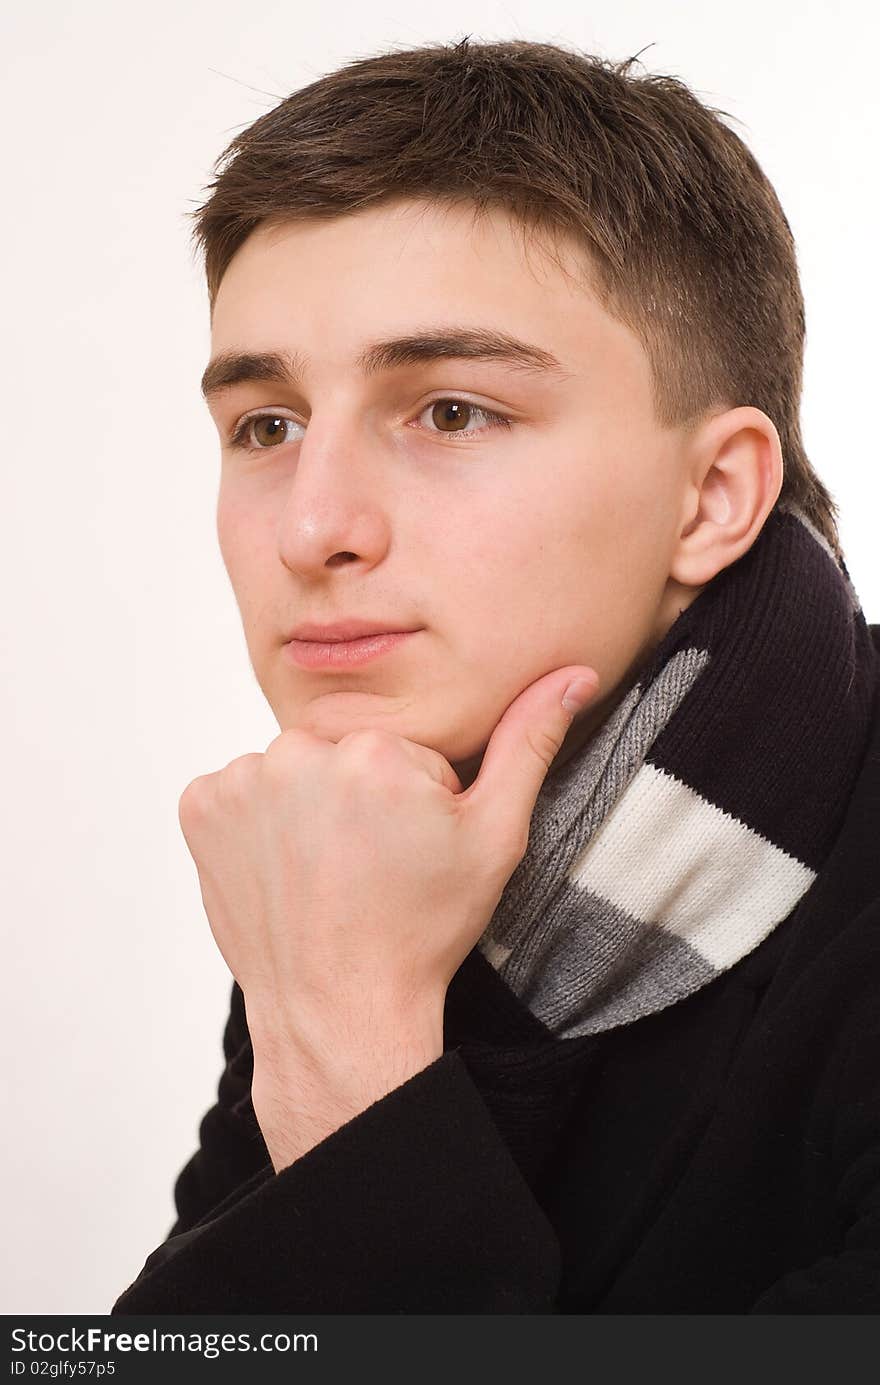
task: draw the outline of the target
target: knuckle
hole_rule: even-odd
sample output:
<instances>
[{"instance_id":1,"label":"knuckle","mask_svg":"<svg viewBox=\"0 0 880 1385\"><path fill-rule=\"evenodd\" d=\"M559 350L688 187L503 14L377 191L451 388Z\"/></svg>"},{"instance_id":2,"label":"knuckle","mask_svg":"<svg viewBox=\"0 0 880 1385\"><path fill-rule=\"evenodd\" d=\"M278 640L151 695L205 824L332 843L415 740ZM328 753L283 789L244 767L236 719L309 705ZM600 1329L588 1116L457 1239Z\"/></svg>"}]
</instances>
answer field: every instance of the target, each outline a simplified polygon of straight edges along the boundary
<instances>
[{"instance_id":1,"label":"knuckle","mask_svg":"<svg viewBox=\"0 0 880 1385\"><path fill-rule=\"evenodd\" d=\"M370 757L387 754L389 748L393 743L395 738L390 733L378 728L359 728L348 733L341 739L340 744L349 753L353 752L357 758Z\"/></svg>"},{"instance_id":2,"label":"knuckle","mask_svg":"<svg viewBox=\"0 0 880 1385\"><path fill-rule=\"evenodd\" d=\"M285 754L291 742L291 733L287 732L282 732L271 741L266 748L264 754L266 760L269 761L276 759L279 755Z\"/></svg>"},{"instance_id":3,"label":"knuckle","mask_svg":"<svg viewBox=\"0 0 880 1385\"><path fill-rule=\"evenodd\" d=\"M241 788L250 783L254 776L258 772L264 757L257 753L249 753L233 759L227 766L224 772L225 787L235 790Z\"/></svg>"},{"instance_id":4,"label":"knuckle","mask_svg":"<svg viewBox=\"0 0 880 1385\"><path fill-rule=\"evenodd\" d=\"M181 824L184 820L191 821L199 817L205 810L207 797L206 788L206 776L196 776L186 787L178 800L178 817Z\"/></svg>"},{"instance_id":5,"label":"knuckle","mask_svg":"<svg viewBox=\"0 0 880 1385\"><path fill-rule=\"evenodd\" d=\"M301 756L312 743L312 738L308 733L295 728L291 728L283 732L269 743L264 754L256 757L270 770L283 769L290 765L292 760Z\"/></svg>"},{"instance_id":6,"label":"knuckle","mask_svg":"<svg viewBox=\"0 0 880 1385\"><path fill-rule=\"evenodd\" d=\"M526 733L528 744L538 758L549 768L560 747L557 739L549 732L538 726L530 726Z\"/></svg>"}]
</instances>

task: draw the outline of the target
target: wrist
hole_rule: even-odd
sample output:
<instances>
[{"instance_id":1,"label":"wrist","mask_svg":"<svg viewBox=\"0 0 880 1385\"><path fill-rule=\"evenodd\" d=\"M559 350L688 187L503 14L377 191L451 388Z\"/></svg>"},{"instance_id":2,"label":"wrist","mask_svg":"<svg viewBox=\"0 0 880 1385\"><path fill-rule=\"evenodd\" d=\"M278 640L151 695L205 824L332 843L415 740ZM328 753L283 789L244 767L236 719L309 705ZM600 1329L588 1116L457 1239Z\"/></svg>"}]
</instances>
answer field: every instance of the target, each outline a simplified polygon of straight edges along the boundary
<instances>
[{"instance_id":1,"label":"wrist","mask_svg":"<svg viewBox=\"0 0 880 1385\"><path fill-rule=\"evenodd\" d=\"M247 1024L255 1057L259 1055L267 1067L283 1071L291 1062L296 1068L330 1073L341 1062L342 1068L348 1067L348 1053L354 1059L364 1054L399 1054L402 1063L414 1061L419 1054L439 1056L443 1050L445 986L415 995L379 991L375 986L356 996L337 993L289 997L267 996L251 990L244 995Z\"/></svg>"},{"instance_id":2,"label":"wrist","mask_svg":"<svg viewBox=\"0 0 880 1385\"><path fill-rule=\"evenodd\" d=\"M253 1004L246 1007L254 1057L252 1103L276 1172L435 1061L443 1053L443 1005L444 997L424 998L416 1006L382 1005L372 995L370 1008L357 1014L326 1004L309 1016L307 1007L299 1007L295 1025L277 1009Z\"/></svg>"}]
</instances>

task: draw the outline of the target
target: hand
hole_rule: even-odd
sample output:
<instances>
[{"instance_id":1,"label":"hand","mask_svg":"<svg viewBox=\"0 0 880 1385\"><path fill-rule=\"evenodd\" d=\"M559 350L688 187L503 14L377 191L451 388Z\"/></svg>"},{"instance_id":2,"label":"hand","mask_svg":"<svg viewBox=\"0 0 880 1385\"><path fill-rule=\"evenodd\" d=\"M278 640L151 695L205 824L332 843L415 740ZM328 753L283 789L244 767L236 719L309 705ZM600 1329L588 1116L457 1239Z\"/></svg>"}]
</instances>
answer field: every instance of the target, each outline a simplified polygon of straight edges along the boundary
<instances>
[{"instance_id":1,"label":"hand","mask_svg":"<svg viewBox=\"0 0 880 1385\"><path fill-rule=\"evenodd\" d=\"M198 871L203 903L216 942L244 995L255 1060L252 1097L276 1169L441 1055L443 1008L448 983L485 928L528 843L530 819L539 790L573 720L561 697L575 677L588 677L587 700L595 694L596 673L576 667L545 675L520 694L496 725L475 780L466 791L442 754L383 729L352 731L334 744L301 729L284 730L262 754L244 754L218 772L195 778L179 799L179 822Z\"/></svg>"}]
</instances>

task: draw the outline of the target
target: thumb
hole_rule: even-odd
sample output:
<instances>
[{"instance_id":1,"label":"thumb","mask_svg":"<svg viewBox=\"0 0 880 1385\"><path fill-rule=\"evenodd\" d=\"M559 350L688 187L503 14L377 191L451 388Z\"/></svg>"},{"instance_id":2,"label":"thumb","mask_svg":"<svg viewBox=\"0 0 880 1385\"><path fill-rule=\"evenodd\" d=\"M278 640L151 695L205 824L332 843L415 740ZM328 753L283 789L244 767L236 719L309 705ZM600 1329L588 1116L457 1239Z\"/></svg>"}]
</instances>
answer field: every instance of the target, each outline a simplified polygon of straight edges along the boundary
<instances>
[{"instance_id":1,"label":"thumb","mask_svg":"<svg viewBox=\"0 0 880 1385\"><path fill-rule=\"evenodd\" d=\"M571 666L542 677L527 687L510 705L496 726L484 753L478 776L463 796L469 801L468 814L473 818L484 819L488 837L498 832L505 841L519 840L528 827L540 789L572 723L574 715L595 697L599 681L596 671L586 666Z\"/></svg>"}]
</instances>

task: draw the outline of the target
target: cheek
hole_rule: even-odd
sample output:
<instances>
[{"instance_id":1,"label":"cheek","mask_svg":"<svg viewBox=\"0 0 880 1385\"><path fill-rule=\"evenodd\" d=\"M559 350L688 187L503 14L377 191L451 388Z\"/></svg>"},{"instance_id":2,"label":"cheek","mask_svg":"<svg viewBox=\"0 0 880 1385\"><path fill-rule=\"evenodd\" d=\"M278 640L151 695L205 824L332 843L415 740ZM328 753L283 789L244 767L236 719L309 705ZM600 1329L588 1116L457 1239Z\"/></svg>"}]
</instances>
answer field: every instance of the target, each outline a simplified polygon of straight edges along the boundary
<instances>
[{"instance_id":1,"label":"cheek","mask_svg":"<svg viewBox=\"0 0 880 1385\"><path fill-rule=\"evenodd\" d=\"M231 487L221 485L216 508L216 534L222 559L238 610L252 669L267 700L276 712L289 694L289 686L285 685L279 699L275 685L278 674L273 659L281 635L280 622L272 619L272 593L276 590L278 577L271 569L273 553L277 553L277 546L270 537L265 517L252 505L243 504ZM281 715L283 725L291 724Z\"/></svg>"},{"instance_id":2,"label":"cheek","mask_svg":"<svg viewBox=\"0 0 880 1385\"><path fill-rule=\"evenodd\" d=\"M487 688L521 689L544 660L542 672L549 672L554 656L570 644L581 594L588 587L592 548L590 525L574 503L560 494L558 487L545 486L541 491L503 500L463 519L441 547L432 547L432 562L426 566L454 640L457 655L468 677Z\"/></svg>"},{"instance_id":3,"label":"cheek","mask_svg":"<svg viewBox=\"0 0 880 1385\"><path fill-rule=\"evenodd\" d=\"M259 586L265 587L265 577L262 571L270 554L274 551L271 540L273 530L270 516L252 506L248 506L237 500L234 493L221 489L216 510L216 533L223 562L239 604L247 603L247 593L254 590L258 600Z\"/></svg>"},{"instance_id":4,"label":"cheek","mask_svg":"<svg viewBox=\"0 0 880 1385\"><path fill-rule=\"evenodd\" d=\"M242 536L246 529L241 508L232 499L227 489L221 484L216 507L216 532L221 555L228 574L231 580L239 565L238 553L241 546Z\"/></svg>"}]
</instances>

